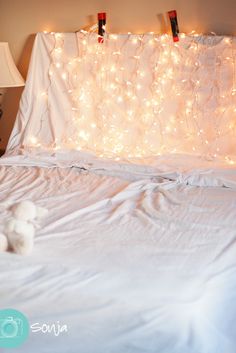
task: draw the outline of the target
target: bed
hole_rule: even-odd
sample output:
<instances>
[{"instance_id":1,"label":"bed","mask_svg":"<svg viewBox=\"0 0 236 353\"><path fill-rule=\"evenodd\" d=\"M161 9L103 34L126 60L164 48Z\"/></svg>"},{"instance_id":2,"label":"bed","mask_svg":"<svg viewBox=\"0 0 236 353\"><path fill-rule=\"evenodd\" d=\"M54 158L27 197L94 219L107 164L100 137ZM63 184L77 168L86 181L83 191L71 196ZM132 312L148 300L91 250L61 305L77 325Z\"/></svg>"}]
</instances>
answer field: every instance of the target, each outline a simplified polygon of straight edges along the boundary
<instances>
[{"instance_id":1,"label":"bed","mask_svg":"<svg viewBox=\"0 0 236 353\"><path fill-rule=\"evenodd\" d=\"M68 81L68 75L75 75L78 65L71 71L55 71L58 63L60 70L70 65L66 58L60 56L62 46L71 58L79 59L75 53L97 37L83 32L78 34L39 34L36 39L26 86L21 101L20 108L5 156L0 160L1 232L11 204L28 199L49 210L48 216L42 220L36 235L33 253L25 257L8 252L0 254L0 308L13 308L25 313L31 324L40 328L55 324L59 326L67 325L67 331L33 332L18 352L97 353L235 353L236 299L235 253L236 249L236 185L234 128L229 128L234 121L234 82L232 73L234 66L234 38L220 37L183 37L181 50L171 44L171 38L160 36L156 44L176 50L189 51L189 42L200 47L193 46L190 57L197 51L200 60L223 63L217 74L215 81L209 80L210 89L206 86L197 93L194 78L198 81L205 75L202 69L189 72L194 99L190 113L185 114L181 130L157 130L163 145L149 144L145 151L138 142L130 141L137 149L131 151L130 144L114 150L121 135L115 135L111 145L100 142L95 146L87 137L92 125L77 140L70 119L84 114L89 119L94 119L90 109L82 113L86 100L71 98L71 92L77 91L77 98L81 96L81 81ZM170 108L165 99L170 100L162 86L167 84L148 74L146 86L150 87L150 79L159 82L162 91L157 112L160 124L170 115L183 116L180 112L187 107L179 101L184 97L177 95ZM152 34L145 37L129 36L138 60L147 60L145 48L153 48L150 38L155 39ZM112 40L121 40L121 45L104 46L112 58L130 46L125 36L113 35ZM99 79L94 73L89 60L97 60L88 50L87 65L93 79ZM207 110L199 109L198 125L193 117L201 99ZM137 97L144 96L147 103L154 90L143 91ZM172 72L168 88L174 80L185 84L182 77L176 77ZM112 101L112 110L117 112L121 102ZM211 109L216 122L213 133L209 132L212 122ZM132 121L131 135L137 136L136 123ZM89 88L90 100L94 102L96 90ZM140 105L134 100L132 107L140 114ZM152 155L152 148L159 147L163 153ZM206 131L208 140L202 140L200 130ZM191 133L192 139L180 138L181 134ZM215 71L207 66L207 75L216 75ZM83 121L76 125L76 134L80 133ZM151 49L152 62L156 62L155 50ZM109 115L111 111L104 105L101 110ZM147 130L150 123L144 119L142 123ZM173 72L186 70L185 64ZM110 131L99 129L102 136ZM112 124L117 127L118 121L112 119ZM189 145L196 148L189 153ZM123 128L127 131L129 120Z\"/></svg>"}]
</instances>

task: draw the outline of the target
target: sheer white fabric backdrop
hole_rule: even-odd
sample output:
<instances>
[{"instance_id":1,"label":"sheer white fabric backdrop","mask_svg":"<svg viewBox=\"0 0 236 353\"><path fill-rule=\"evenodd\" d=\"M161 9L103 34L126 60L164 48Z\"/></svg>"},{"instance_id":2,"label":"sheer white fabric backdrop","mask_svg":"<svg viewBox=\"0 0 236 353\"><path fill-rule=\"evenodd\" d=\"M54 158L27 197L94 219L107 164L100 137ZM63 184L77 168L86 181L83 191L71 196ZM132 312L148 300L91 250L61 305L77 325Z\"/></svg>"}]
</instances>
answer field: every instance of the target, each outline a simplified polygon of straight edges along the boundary
<instances>
[{"instance_id":1,"label":"sheer white fabric backdrop","mask_svg":"<svg viewBox=\"0 0 236 353\"><path fill-rule=\"evenodd\" d=\"M101 157L118 158L148 157L169 153L189 153L212 158L219 156L231 162L232 156L236 154L235 135L236 124L235 67L236 42L235 38L212 36L183 36L178 44L174 44L170 36L141 35L108 35L103 44L98 44L96 35L80 32L63 34L37 34L26 85L21 101L20 108L8 146L8 151L21 148L52 151L79 150L85 151Z\"/></svg>"}]
</instances>

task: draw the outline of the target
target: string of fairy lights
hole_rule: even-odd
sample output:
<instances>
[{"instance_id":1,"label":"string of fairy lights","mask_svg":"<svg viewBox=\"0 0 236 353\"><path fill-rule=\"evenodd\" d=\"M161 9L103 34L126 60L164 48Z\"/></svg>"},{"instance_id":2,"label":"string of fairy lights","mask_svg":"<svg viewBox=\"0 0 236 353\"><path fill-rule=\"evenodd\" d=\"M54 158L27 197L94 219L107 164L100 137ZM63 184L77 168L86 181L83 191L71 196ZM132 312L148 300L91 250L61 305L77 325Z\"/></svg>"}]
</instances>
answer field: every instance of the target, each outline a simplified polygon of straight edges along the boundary
<instances>
[{"instance_id":1,"label":"string of fairy lights","mask_svg":"<svg viewBox=\"0 0 236 353\"><path fill-rule=\"evenodd\" d=\"M173 43L171 36L149 33L141 35L131 34L119 35L106 33L103 43L98 43L97 34L80 30L76 35L77 55L72 57L65 51L65 33L48 33L54 40L54 47L50 55L51 62L48 70L49 84L46 91L39 93L45 101L49 115L50 109L49 92L52 88L52 83L56 80L62 80L65 94L70 103L70 112L65 119L65 127L62 134L54 137L49 145L40 140L40 130L36 136L29 136L27 145L48 148L81 150L91 152L101 157L112 158L141 158L170 153L189 153L204 156L210 160L222 155L228 163L233 164L236 153L235 135L236 131L236 40L232 37L204 36L191 33L190 35L180 34L180 42Z\"/></svg>"}]
</instances>

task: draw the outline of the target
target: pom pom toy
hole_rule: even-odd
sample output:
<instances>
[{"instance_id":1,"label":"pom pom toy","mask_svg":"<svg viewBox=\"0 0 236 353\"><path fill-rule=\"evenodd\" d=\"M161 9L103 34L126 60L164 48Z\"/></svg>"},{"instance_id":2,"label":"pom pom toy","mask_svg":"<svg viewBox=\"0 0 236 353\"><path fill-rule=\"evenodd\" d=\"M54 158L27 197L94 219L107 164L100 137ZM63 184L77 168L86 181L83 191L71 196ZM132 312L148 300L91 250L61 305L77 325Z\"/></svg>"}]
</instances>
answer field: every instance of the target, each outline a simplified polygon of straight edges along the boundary
<instances>
[{"instance_id":1,"label":"pom pom toy","mask_svg":"<svg viewBox=\"0 0 236 353\"><path fill-rule=\"evenodd\" d=\"M35 219L39 219L45 216L47 216L46 215L48 211L46 209L37 206L31 201L25 200L27 201L22 201L16 204L11 207L12 215L15 218L22 221L31 221Z\"/></svg>"},{"instance_id":2,"label":"pom pom toy","mask_svg":"<svg viewBox=\"0 0 236 353\"><path fill-rule=\"evenodd\" d=\"M8 240L7 238L4 234L0 233L0 252L4 252L7 251L8 247Z\"/></svg>"},{"instance_id":3,"label":"pom pom toy","mask_svg":"<svg viewBox=\"0 0 236 353\"><path fill-rule=\"evenodd\" d=\"M33 249L35 232L37 224L35 222L46 215L48 211L46 209L36 206L33 202L29 201L22 201L17 203L11 207L11 217L6 221L4 229L4 234L0 234L0 251L5 251L9 248L18 254L26 255L31 253Z\"/></svg>"},{"instance_id":4,"label":"pom pom toy","mask_svg":"<svg viewBox=\"0 0 236 353\"><path fill-rule=\"evenodd\" d=\"M4 231L8 238L8 240L10 247L14 252L19 254L26 255L32 252L33 247L34 243L35 228L33 224L26 221L17 219L15 218L10 218L12 219L8 220L5 226Z\"/></svg>"}]
</instances>

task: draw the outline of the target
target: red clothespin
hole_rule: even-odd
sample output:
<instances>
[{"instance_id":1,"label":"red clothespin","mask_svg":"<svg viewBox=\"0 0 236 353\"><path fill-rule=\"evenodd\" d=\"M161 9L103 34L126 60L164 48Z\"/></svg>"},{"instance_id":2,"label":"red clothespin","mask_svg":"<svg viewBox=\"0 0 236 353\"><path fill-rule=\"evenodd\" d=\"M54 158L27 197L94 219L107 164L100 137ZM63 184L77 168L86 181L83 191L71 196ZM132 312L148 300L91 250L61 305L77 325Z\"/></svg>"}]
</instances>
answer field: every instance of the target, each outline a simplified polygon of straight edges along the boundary
<instances>
[{"instance_id":1,"label":"red clothespin","mask_svg":"<svg viewBox=\"0 0 236 353\"><path fill-rule=\"evenodd\" d=\"M178 37L179 31L179 29L177 19L177 14L176 10L171 10L173 11L169 11L168 13L171 25L172 30L173 40L175 42L179 41L179 35Z\"/></svg>"},{"instance_id":2,"label":"red clothespin","mask_svg":"<svg viewBox=\"0 0 236 353\"><path fill-rule=\"evenodd\" d=\"M104 37L103 39L105 33L106 17L106 13L98 13L98 41L99 43L103 43L104 39Z\"/></svg>"}]
</instances>

